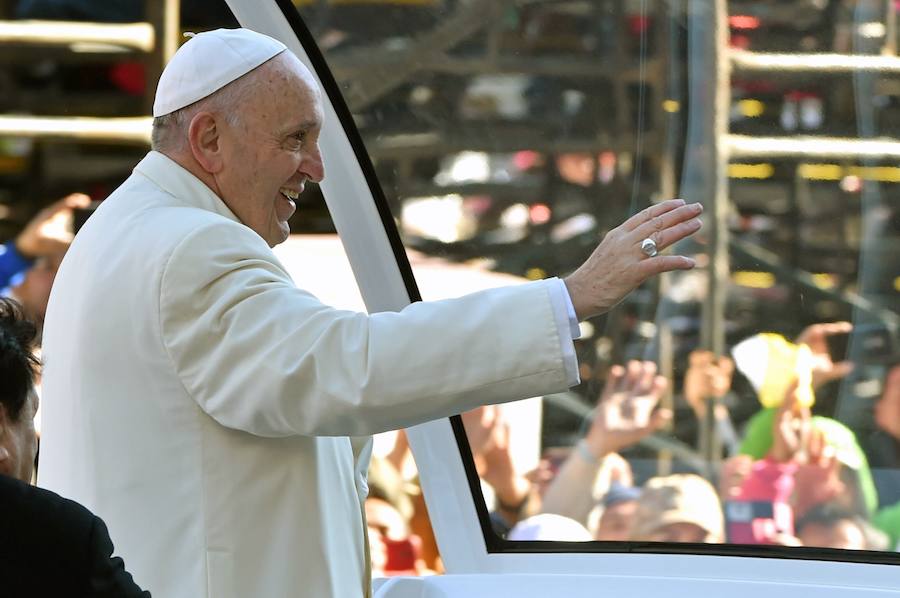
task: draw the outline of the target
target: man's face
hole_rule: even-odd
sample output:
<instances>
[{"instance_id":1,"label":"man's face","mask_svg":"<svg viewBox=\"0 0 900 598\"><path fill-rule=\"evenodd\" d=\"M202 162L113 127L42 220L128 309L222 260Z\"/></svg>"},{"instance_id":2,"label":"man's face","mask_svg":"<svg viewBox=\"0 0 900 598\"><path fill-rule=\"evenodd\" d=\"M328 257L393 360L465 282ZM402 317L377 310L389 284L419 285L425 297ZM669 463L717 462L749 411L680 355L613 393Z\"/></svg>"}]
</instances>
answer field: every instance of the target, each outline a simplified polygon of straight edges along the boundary
<instances>
[{"instance_id":1,"label":"man's face","mask_svg":"<svg viewBox=\"0 0 900 598\"><path fill-rule=\"evenodd\" d=\"M288 220L296 209L295 203L307 180L318 182L324 178L324 169L318 143L323 116L320 95L312 76L294 55L285 52L260 68L258 83L260 91L238 108L237 123L233 125L223 123L220 131L224 168L215 175L217 187L222 199L240 220L260 235L271 247L283 242L290 233Z\"/></svg>"},{"instance_id":2,"label":"man's face","mask_svg":"<svg viewBox=\"0 0 900 598\"><path fill-rule=\"evenodd\" d=\"M877 424L881 429L890 434L895 438L900 440L900 366L895 366L889 371L885 381L884 389L881 397L875 406L874 416Z\"/></svg>"},{"instance_id":3,"label":"man's face","mask_svg":"<svg viewBox=\"0 0 900 598\"><path fill-rule=\"evenodd\" d=\"M702 543L712 541L709 533L698 525L686 522L674 523L663 526L652 533L648 539L649 541L664 542L691 543Z\"/></svg>"},{"instance_id":4,"label":"man's face","mask_svg":"<svg viewBox=\"0 0 900 598\"><path fill-rule=\"evenodd\" d=\"M595 540L610 541L625 541L629 539L632 525L637 508L637 500L626 500L605 508L599 522L595 535Z\"/></svg>"},{"instance_id":5,"label":"man's face","mask_svg":"<svg viewBox=\"0 0 900 598\"><path fill-rule=\"evenodd\" d=\"M864 532L850 520L842 520L830 525L815 523L808 523L798 536L803 546L822 547L850 550L863 550L867 547Z\"/></svg>"},{"instance_id":6,"label":"man's face","mask_svg":"<svg viewBox=\"0 0 900 598\"><path fill-rule=\"evenodd\" d=\"M27 483L31 482L37 449L37 438L34 426L34 417L37 411L38 401L36 393L32 389L26 402L16 418L10 417L4 406L0 403L0 473L20 480Z\"/></svg>"}]
</instances>

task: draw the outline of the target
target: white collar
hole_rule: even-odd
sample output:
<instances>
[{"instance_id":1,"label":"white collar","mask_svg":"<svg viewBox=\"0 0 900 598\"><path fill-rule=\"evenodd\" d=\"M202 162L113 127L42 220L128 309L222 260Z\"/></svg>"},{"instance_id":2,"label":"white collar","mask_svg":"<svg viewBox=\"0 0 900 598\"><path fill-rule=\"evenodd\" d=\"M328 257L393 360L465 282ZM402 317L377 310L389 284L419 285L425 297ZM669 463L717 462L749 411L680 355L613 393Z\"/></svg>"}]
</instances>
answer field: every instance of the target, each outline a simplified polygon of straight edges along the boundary
<instances>
[{"instance_id":1,"label":"white collar","mask_svg":"<svg viewBox=\"0 0 900 598\"><path fill-rule=\"evenodd\" d=\"M149 179L179 202L187 206L195 207L216 213L236 222L242 223L228 207L219 196L214 193L209 187L194 175L169 157L157 151L150 151L136 166L134 170Z\"/></svg>"}]
</instances>

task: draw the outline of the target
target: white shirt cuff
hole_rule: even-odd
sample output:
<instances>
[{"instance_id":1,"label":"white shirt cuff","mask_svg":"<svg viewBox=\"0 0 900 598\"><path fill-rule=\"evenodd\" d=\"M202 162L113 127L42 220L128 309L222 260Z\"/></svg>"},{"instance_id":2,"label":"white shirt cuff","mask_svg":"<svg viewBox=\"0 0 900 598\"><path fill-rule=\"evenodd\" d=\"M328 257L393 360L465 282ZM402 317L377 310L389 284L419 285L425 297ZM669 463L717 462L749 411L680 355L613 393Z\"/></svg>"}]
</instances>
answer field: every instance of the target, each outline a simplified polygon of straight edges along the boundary
<instances>
[{"instance_id":1,"label":"white shirt cuff","mask_svg":"<svg viewBox=\"0 0 900 598\"><path fill-rule=\"evenodd\" d=\"M558 278L545 279L549 292L555 320L558 330L558 335L567 376L567 382L570 387L578 385L580 381L579 369L573 341L580 337L580 329L572 302L564 282Z\"/></svg>"}]
</instances>

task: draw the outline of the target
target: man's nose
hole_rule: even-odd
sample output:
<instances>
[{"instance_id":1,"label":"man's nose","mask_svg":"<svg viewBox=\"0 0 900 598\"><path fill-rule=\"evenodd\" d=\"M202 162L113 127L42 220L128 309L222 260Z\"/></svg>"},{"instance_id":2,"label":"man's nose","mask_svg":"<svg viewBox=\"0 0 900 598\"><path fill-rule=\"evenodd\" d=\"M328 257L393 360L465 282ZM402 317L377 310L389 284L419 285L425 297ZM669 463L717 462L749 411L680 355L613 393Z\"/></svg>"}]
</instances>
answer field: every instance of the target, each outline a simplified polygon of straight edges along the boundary
<instances>
[{"instance_id":1,"label":"man's nose","mask_svg":"<svg viewBox=\"0 0 900 598\"><path fill-rule=\"evenodd\" d=\"M311 181L317 183L321 182L324 178L325 174L323 158L318 144L316 144L299 166L299 170Z\"/></svg>"}]
</instances>

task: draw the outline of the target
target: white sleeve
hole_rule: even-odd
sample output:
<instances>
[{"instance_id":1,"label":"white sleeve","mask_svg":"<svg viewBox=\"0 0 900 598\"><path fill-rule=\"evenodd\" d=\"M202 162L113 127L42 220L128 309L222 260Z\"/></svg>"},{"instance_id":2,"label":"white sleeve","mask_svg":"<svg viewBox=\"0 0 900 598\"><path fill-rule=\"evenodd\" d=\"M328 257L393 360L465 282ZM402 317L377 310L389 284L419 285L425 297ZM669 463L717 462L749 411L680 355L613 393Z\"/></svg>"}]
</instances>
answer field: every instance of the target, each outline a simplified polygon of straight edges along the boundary
<instances>
[{"instance_id":1,"label":"white sleeve","mask_svg":"<svg viewBox=\"0 0 900 598\"><path fill-rule=\"evenodd\" d=\"M263 241L240 225L202 227L188 235L173 252L161 277L160 324L166 350L184 387L202 409L223 425L264 436L305 435L363 436L464 412L477 406L523 399L564 390L578 374L568 327L556 324L551 290L558 285L541 281L492 289L450 300L413 303L399 312L383 312L370 315L332 309L296 286ZM567 346L572 356L564 359L560 347Z\"/></svg>"},{"instance_id":2,"label":"white sleeve","mask_svg":"<svg viewBox=\"0 0 900 598\"><path fill-rule=\"evenodd\" d=\"M558 278L546 279L556 324L559 332L560 347L563 357L566 371L568 387L572 387L580 383L580 375L573 340L580 337L580 328L570 296L564 282Z\"/></svg>"}]
</instances>

